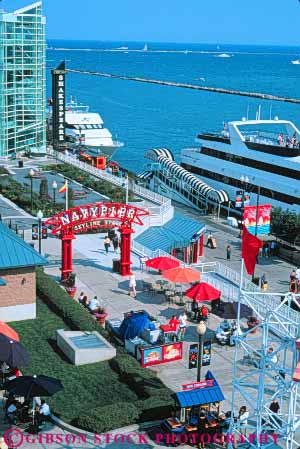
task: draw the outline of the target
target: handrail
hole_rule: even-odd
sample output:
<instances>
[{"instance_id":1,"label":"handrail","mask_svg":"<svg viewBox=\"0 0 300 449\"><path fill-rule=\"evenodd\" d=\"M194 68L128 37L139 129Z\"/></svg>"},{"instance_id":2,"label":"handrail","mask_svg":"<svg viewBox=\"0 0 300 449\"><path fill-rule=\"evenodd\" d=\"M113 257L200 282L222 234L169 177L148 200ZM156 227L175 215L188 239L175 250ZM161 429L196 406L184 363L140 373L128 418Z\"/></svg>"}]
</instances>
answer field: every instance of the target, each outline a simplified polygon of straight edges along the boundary
<instances>
[{"instance_id":1,"label":"handrail","mask_svg":"<svg viewBox=\"0 0 300 449\"><path fill-rule=\"evenodd\" d=\"M54 158L82 169L87 172L92 174L94 176L107 181L117 186L125 189L124 182L124 178L120 178L117 176L108 173L104 171L91 166L90 165L71 156L67 156L48 147L47 149L47 153ZM150 190L133 183L133 184L130 188L135 194L151 201L159 205L163 205L167 207L171 207L171 200L165 197Z\"/></svg>"}]
</instances>

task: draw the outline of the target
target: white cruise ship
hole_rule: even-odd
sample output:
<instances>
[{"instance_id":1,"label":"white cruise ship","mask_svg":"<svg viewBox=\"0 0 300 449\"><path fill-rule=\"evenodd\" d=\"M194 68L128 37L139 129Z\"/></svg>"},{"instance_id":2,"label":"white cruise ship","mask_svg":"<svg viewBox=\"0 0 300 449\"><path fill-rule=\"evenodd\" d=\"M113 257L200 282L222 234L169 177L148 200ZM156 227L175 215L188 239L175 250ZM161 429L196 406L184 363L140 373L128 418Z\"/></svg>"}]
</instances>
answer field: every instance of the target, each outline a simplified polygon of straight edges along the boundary
<instances>
[{"instance_id":1,"label":"white cruise ship","mask_svg":"<svg viewBox=\"0 0 300 449\"><path fill-rule=\"evenodd\" d=\"M181 153L181 166L198 177L214 189L223 190L228 194L230 201L234 202L241 190L249 192L251 206L256 204L257 194L260 190L260 204L271 204L282 209L300 212L300 132L292 122L275 118L274 120L246 120L229 122L220 133L201 133L198 137L201 144L200 148L193 148L183 149Z\"/></svg>"},{"instance_id":2,"label":"white cruise ship","mask_svg":"<svg viewBox=\"0 0 300 449\"><path fill-rule=\"evenodd\" d=\"M81 146L98 148L101 153L111 156L117 148L118 148L124 145L120 142L113 140L111 132L106 128L104 128L104 123L100 115L97 113L89 111L89 106L82 105L71 99L69 103L66 104L65 113L65 128L66 140L76 146L83 145ZM51 128L51 118L52 108L48 119Z\"/></svg>"}]
</instances>

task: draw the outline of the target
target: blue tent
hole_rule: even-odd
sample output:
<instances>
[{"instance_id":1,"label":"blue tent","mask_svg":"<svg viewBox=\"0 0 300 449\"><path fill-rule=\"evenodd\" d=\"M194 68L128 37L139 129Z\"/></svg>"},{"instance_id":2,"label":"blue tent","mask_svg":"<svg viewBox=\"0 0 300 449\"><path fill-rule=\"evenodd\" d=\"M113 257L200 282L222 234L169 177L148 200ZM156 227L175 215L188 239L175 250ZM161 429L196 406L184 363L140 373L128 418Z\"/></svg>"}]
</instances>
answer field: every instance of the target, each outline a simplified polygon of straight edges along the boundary
<instances>
[{"instance_id":1,"label":"blue tent","mask_svg":"<svg viewBox=\"0 0 300 449\"><path fill-rule=\"evenodd\" d=\"M149 319L147 312L144 311L142 312L133 313L123 320L119 329L119 334L120 336L123 340L128 339L132 339L138 336L143 329L147 326Z\"/></svg>"}]
</instances>

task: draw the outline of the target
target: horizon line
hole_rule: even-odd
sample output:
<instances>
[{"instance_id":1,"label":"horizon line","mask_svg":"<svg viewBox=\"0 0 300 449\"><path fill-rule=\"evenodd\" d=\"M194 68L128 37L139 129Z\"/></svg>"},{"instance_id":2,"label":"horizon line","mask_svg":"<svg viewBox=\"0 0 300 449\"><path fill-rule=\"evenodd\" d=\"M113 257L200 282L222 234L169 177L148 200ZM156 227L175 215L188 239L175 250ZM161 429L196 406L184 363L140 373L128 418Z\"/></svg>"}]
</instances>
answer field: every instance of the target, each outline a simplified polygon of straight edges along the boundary
<instances>
[{"instance_id":1,"label":"horizon line","mask_svg":"<svg viewBox=\"0 0 300 449\"><path fill-rule=\"evenodd\" d=\"M149 44L153 43L154 44L159 44L194 45L215 45L217 46L224 45L255 46L259 46L286 47L293 47L297 48L298 46L300 52L300 43L298 44L294 43L294 44L256 43L247 43L213 42L180 42L164 41L142 40L114 40L106 39L102 40L98 39L81 39L59 38L46 38L46 40L60 41L79 42L87 42L120 43L132 43L145 44L145 43Z\"/></svg>"}]
</instances>

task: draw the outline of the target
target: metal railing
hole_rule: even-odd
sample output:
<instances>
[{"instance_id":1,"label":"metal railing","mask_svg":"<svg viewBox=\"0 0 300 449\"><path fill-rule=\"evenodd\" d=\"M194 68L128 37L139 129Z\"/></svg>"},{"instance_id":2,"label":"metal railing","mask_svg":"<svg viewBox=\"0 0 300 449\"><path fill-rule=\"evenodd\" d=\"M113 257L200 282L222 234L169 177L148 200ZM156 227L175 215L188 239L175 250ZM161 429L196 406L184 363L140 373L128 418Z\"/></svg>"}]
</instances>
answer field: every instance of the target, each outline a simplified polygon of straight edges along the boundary
<instances>
[{"instance_id":1,"label":"metal railing","mask_svg":"<svg viewBox=\"0 0 300 449\"><path fill-rule=\"evenodd\" d=\"M125 188L124 183L124 179L114 175L98 169L74 157L65 155L50 148L47 148L47 153L54 158L61 161L79 168L91 174L96 177L107 181L119 187ZM171 207L171 200L161 195L151 191L134 183L130 188L137 196L139 196L159 205L159 206L164 204L165 208Z\"/></svg>"}]
</instances>

